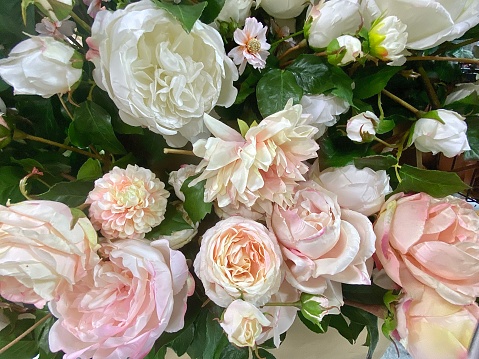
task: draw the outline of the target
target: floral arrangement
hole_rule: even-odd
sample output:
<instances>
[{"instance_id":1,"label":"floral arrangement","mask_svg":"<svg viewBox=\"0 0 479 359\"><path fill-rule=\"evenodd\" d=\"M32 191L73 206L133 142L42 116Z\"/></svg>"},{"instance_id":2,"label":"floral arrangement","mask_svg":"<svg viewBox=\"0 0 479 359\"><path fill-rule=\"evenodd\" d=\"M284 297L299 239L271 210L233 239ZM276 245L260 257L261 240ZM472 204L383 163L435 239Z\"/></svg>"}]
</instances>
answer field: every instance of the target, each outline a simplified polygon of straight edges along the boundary
<instances>
[{"instance_id":1,"label":"floral arrangement","mask_svg":"<svg viewBox=\"0 0 479 359\"><path fill-rule=\"evenodd\" d=\"M357 0L306 1L244 0L11 0L0 2L0 99L0 356L7 358L164 358L167 348L195 359L275 358L269 350L279 346L297 316L313 332L323 333L333 327L352 344L365 329L370 359L379 339L378 318L383 319L382 332L417 359L465 358L479 317L479 217L470 203L457 195L469 188L455 172L437 170L440 158L479 159L479 85L473 73L478 62L470 45L479 40L479 1Z\"/></svg>"}]
</instances>

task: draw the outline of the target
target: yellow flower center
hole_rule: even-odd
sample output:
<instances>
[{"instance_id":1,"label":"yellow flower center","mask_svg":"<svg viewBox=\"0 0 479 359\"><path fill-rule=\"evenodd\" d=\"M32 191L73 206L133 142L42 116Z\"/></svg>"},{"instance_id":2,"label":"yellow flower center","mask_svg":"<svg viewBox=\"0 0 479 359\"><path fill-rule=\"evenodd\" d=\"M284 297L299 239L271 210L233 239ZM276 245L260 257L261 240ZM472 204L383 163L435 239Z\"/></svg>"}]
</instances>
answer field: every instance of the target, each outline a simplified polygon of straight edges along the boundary
<instances>
[{"instance_id":1,"label":"yellow flower center","mask_svg":"<svg viewBox=\"0 0 479 359\"><path fill-rule=\"evenodd\" d=\"M255 38L253 38L249 40L247 44L247 51L253 54L258 53L261 48L261 44L259 40Z\"/></svg>"}]
</instances>

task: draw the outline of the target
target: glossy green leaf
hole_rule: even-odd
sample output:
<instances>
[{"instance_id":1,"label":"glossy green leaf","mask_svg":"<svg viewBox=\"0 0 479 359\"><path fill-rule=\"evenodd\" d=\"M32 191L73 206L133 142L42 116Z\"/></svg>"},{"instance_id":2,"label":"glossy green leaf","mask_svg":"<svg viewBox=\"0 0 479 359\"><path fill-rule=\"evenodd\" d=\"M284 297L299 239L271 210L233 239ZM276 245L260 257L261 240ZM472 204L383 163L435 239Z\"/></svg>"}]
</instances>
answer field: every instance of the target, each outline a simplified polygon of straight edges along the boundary
<instances>
[{"instance_id":1,"label":"glossy green leaf","mask_svg":"<svg viewBox=\"0 0 479 359\"><path fill-rule=\"evenodd\" d=\"M103 173L102 171L100 162L98 160L91 158L89 158L80 168L77 175L77 180L82 181L95 180L101 177L102 177Z\"/></svg>"},{"instance_id":2,"label":"glossy green leaf","mask_svg":"<svg viewBox=\"0 0 479 359\"><path fill-rule=\"evenodd\" d=\"M479 117L475 117L468 118L467 121L468 127L467 132L467 136L468 140L471 150L464 152L464 158L466 161L471 160L479 160Z\"/></svg>"},{"instance_id":3,"label":"glossy green leaf","mask_svg":"<svg viewBox=\"0 0 479 359\"><path fill-rule=\"evenodd\" d=\"M375 155L371 156L357 158L354 159L354 164L358 169L362 169L366 167L373 169L375 171L386 170L397 164L397 158L391 155Z\"/></svg>"},{"instance_id":4,"label":"glossy green leaf","mask_svg":"<svg viewBox=\"0 0 479 359\"><path fill-rule=\"evenodd\" d=\"M299 103L303 94L303 90L297 84L295 76L290 71L284 70L274 69L265 74L259 81L256 87L258 107L263 117L266 117L284 109L288 101L292 99L295 104Z\"/></svg>"},{"instance_id":5,"label":"glossy green leaf","mask_svg":"<svg viewBox=\"0 0 479 359\"><path fill-rule=\"evenodd\" d=\"M45 200L49 200L61 202L65 204L70 207L76 207L84 203L89 192L93 189L94 185L93 182L81 181L76 181L74 182L61 182L57 183L53 186L46 192L38 196L39 199Z\"/></svg>"},{"instance_id":6,"label":"glossy green leaf","mask_svg":"<svg viewBox=\"0 0 479 359\"><path fill-rule=\"evenodd\" d=\"M167 207L164 220L156 227L152 229L152 231L146 234L146 239L155 239L162 235L170 235L174 232L187 229L192 229L191 225L187 223L183 217L182 213L173 205L169 204Z\"/></svg>"},{"instance_id":7,"label":"glossy green leaf","mask_svg":"<svg viewBox=\"0 0 479 359\"><path fill-rule=\"evenodd\" d=\"M186 353L188 348L193 340L194 334L194 325L190 325L184 329L169 345L175 352L178 356L182 356Z\"/></svg>"},{"instance_id":8,"label":"glossy green leaf","mask_svg":"<svg viewBox=\"0 0 479 359\"><path fill-rule=\"evenodd\" d=\"M26 39L28 34L35 34L34 27L35 27L34 12L34 7L30 6L26 11L27 25L25 26L23 22L21 7L22 0L4 0L0 2L0 35L0 44L4 46L8 50L9 50L20 41Z\"/></svg>"},{"instance_id":9,"label":"glossy green leaf","mask_svg":"<svg viewBox=\"0 0 479 359\"><path fill-rule=\"evenodd\" d=\"M379 69L375 66L366 67L357 71L354 77L355 88L353 89L354 96L360 99L365 99L373 96L381 92L386 86L391 78L403 68L399 66L389 66L385 65Z\"/></svg>"},{"instance_id":10,"label":"glossy green leaf","mask_svg":"<svg viewBox=\"0 0 479 359\"><path fill-rule=\"evenodd\" d=\"M245 347L239 348L230 343L228 343L228 344L223 350L220 356L220 359L248 359L249 355L249 349Z\"/></svg>"},{"instance_id":11,"label":"glossy green leaf","mask_svg":"<svg viewBox=\"0 0 479 359\"><path fill-rule=\"evenodd\" d=\"M350 319L352 323L353 322L365 326L368 332L368 337L366 343L369 347L366 359L371 359L379 341L378 318L374 315L363 310L355 307L344 305L341 309L341 313ZM358 328L360 326L355 326Z\"/></svg>"},{"instance_id":12,"label":"glossy green leaf","mask_svg":"<svg viewBox=\"0 0 479 359\"><path fill-rule=\"evenodd\" d=\"M392 120L384 119L380 121L377 127L376 132L378 135L383 134L389 132L393 130L395 126L395 122Z\"/></svg>"},{"instance_id":13,"label":"glossy green leaf","mask_svg":"<svg viewBox=\"0 0 479 359\"><path fill-rule=\"evenodd\" d=\"M319 143L320 148L318 152L321 168L322 169L330 167L341 167L352 163L356 158L366 156L368 153L368 145L359 145L352 142L346 137L333 138L325 135L320 138Z\"/></svg>"},{"instance_id":14,"label":"glossy green leaf","mask_svg":"<svg viewBox=\"0 0 479 359\"><path fill-rule=\"evenodd\" d=\"M378 286L373 283L370 285L358 285L344 284L343 282L342 287L343 295L345 298L352 299L359 303L375 305L379 305L383 304L383 300L384 296L387 292L387 290Z\"/></svg>"},{"instance_id":15,"label":"glossy green leaf","mask_svg":"<svg viewBox=\"0 0 479 359\"><path fill-rule=\"evenodd\" d=\"M184 208L193 223L201 221L207 214L211 212L212 207L212 203L206 203L204 200L204 185L207 180L204 180L191 187L189 185L192 180L198 176L191 176L185 180L181 188L181 192L185 195Z\"/></svg>"},{"instance_id":16,"label":"glossy green leaf","mask_svg":"<svg viewBox=\"0 0 479 359\"><path fill-rule=\"evenodd\" d=\"M25 171L18 167L10 166L4 166L0 168L0 204L5 205L9 199L11 203L19 202L25 200L19 189L19 181L26 175Z\"/></svg>"},{"instance_id":17,"label":"glossy green leaf","mask_svg":"<svg viewBox=\"0 0 479 359\"><path fill-rule=\"evenodd\" d=\"M197 20L199 19L208 3L206 2L202 2L190 5L186 4L170 2L161 0L152 0L158 7L163 9L167 11L179 21L186 32L190 32L194 25Z\"/></svg>"},{"instance_id":18,"label":"glossy green leaf","mask_svg":"<svg viewBox=\"0 0 479 359\"><path fill-rule=\"evenodd\" d=\"M225 0L208 0L207 5L204 10L200 18L200 20L204 23L209 24L213 22L219 14L221 11L225 3Z\"/></svg>"},{"instance_id":19,"label":"glossy green leaf","mask_svg":"<svg viewBox=\"0 0 479 359\"><path fill-rule=\"evenodd\" d=\"M394 193L403 192L424 192L434 197L439 198L465 190L469 188L459 177L456 173L422 169L407 165L402 165L399 174L402 180L394 192Z\"/></svg>"}]
</instances>

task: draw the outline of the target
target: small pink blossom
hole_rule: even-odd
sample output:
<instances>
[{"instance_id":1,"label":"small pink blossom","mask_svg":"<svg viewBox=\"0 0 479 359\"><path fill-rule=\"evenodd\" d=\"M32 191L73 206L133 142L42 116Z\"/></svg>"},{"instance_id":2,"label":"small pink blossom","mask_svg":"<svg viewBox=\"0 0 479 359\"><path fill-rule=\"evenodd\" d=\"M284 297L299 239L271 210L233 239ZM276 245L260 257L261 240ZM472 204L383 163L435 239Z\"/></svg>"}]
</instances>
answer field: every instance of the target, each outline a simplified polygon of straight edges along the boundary
<instances>
[{"instance_id":1,"label":"small pink blossom","mask_svg":"<svg viewBox=\"0 0 479 359\"><path fill-rule=\"evenodd\" d=\"M87 14L91 16L93 18L95 18L97 13L100 11L105 10L105 9L104 5L102 8L102 0L87 0L83 0L83 3L88 6ZM103 1L107 2L111 0L103 0Z\"/></svg>"},{"instance_id":2,"label":"small pink blossom","mask_svg":"<svg viewBox=\"0 0 479 359\"><path fill-rule=\"evenodd\" d=\"M70 20L56 21L51 21L48 17L44 17L41 21L41 23L36 23L35 30L40 34L54 37L56 39L61 40L65 38L74 34L74 30L76 26L75 22Z\"/></svg>"},{"instance_id":3,"label":"small pink blossom","mask_svg":"<svg viewBox=\"0 0 479 359\"><path fill-rule=\"evenodd\" d=\"M148 232L163 221L169 194L164 188L164 183L157 179L154 173L147 169L136 166L128 165L127 169L115 168L101 178L95 181L95 188L89 193L86 203L90 205L89 214L95 229L100 230L104 237L108 239L117 239L121 238L140 239Z\"/></svg>"},{"instance_id":4,"label":"small pink blossom","mask_svg":"<svg viewBox=\"0 0 479 359\"><path fill-rule=\"evenodd\" d=\"M231 50L228 54L236 65L240 65L238 73L243 74L247 62L250 64L256 69L263 69L266 64L266 59L269 54L270 44L267 43L266 36L267 27L263 25L254 18L246 18L243 30L237 28L234 33L234 40L239 45Z\"/></svg>"}]
</instances>

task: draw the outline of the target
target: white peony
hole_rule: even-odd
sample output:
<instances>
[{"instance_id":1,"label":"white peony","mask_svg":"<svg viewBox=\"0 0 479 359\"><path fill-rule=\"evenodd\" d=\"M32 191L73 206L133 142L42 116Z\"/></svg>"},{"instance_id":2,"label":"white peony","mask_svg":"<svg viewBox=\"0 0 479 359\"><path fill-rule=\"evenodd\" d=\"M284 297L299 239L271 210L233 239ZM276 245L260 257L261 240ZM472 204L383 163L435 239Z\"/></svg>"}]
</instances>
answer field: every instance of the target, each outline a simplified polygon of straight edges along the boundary
<instances>
[{"instance_id":1,"label":"white peony","mask_svg":"<svg viewBox=\"0 0 479 359\"><path fill-rule=\"evenodd\" d=\"M82 74L82 63L81 59L77 59L77 54L73 49L62 42L50 37L37 36L33 36L16 45L11 51L8 57L0 60L0 75L6 83L14 87L14 95L39 95L45 98L51 97L56 94L62 94L71 90L74 85L78 82Z\"/></svg>"},{"instance_id":2,"label":"white peony","mask_svg":"<svg viewBox=\"0 0 479 359\"><path fill-rule=\"evenodd\" d=\"M467 130L467 125L464 117L453 111L440 109L435 111L434 118L422 117L415 123L412 141L418 150L424 152L432 152L434 155L441 151L445 156L450 158L470 149L466 134ZM439 116L440 120L435 118Z\"/></svg>"},{"instance_id":3,"label":"white peony","mask_svg":"<svg viewBox=\"0 0 479 359\"><path fill-rule=\"evenodd\" d=\"M479 23L479 0L363 0L361 4L366 26L376 19L381 16L396 16L407 26L408 36L407 48L418 50L428 49L438 45L446 41L452 41L462 36L465 32Z\"/></svg>"},{"instance_id":4,"label":"white peony","mask_svg":"<svg viewBox=\"0 0 479 359\"><path fill-rule=\"evenodd\" d=\"M362 19L357 1L349 0L332 0L325 3L321 2L310 9L308 16L308 20L305 31L310 46L315 49L326 48L331 41L342 35L354 35L362 27Z\"/></svg>"},{"instance_id":5,"label":"white peony","mask_svg":"<svg viewBox=\"0 0 479 359\"><path fill-rule=\"evenodd\" d=\"M144 0L129 5L123 10L98 12L92 28L92 37L89 42L94 51L89 58L95 63L94 79L99 86L106 90L118 108L121 119L130 125L146 127L154 132L162 134L170 146L179 147L197 139L203 131L203 114L211 111L216 105L229 106L234 102L237 92L232 83L239 77L233 62L226 56L221 35L212 27L197 21L189 34L167 11L157 7L150 0Z\"/></svg>"},{"instance_id":6,"label":"white peony","mask_svg":"<svg viewBox=\"0 0 479 359\"><path fill-rule=\"evenodd\" d=\"M256 0L257 7L261 7L271 16L280 19L289 19L294 18L299 15L303 11L306 6L312 2L311 0L280 0L282 1L274 0Z\"/></svg>"}]
</instances>

